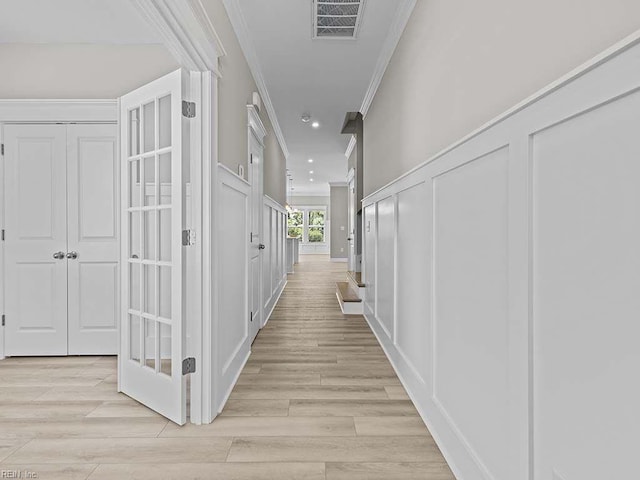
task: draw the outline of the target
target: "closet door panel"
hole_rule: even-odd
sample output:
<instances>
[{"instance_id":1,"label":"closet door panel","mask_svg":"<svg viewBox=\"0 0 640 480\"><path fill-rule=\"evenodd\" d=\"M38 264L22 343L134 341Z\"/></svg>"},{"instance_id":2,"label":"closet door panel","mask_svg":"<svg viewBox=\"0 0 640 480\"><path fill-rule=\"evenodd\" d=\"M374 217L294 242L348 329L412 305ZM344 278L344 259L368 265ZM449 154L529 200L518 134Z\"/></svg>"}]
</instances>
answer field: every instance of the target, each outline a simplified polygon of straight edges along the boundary
<instances>
[{"instance_id":1,"label":"closet door panel","mask_svg":"<svg viewBox=\"0 0 640 480\"><path fill-rule=\"evenodd\" d=\"M5 153L5 267L4 276L6 327L5 350L7 356L67 355L67 261L65 257L67 240L66 213L66 127L62 125L4 125Z\"/></svg>"},{"instance_id":2,"label":"closet door panel","mask_svg":"<svg viewBox=\"0 0 640 480\"><path fill-rule=\"evenodd\" d=\"M68 241L67 258L68 265L69 337L69 354L117 354L119 271L119 207L117 141L117 127L113 125L69 125L67 135L68 189Z\"/></svg>"}]
</instances>

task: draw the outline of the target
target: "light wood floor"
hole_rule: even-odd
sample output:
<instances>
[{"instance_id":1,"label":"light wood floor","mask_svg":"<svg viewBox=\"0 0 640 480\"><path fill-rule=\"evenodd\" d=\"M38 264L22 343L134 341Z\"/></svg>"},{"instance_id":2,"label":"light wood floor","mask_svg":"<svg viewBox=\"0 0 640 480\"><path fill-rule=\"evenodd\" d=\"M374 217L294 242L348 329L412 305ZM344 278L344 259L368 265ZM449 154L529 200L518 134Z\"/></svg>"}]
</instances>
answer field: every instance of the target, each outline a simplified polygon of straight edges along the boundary
<instances>
[{"instance_id":1,"label":"light wood floor","mask_svg":"<svg viewBox=\"0 0 640 480\"><path fill-rule=\"evenodd\" d=\"M116 360L112 357L16 358L0 362L0 475L7 470L37 473L39 479L90 480L139 479L276 480L400 480L405 479L450 480L454 478L362 316L346 318L341 314L335 295L335 281L345 279L345 263L329 263L327 256L308 256L301 259L269 321L253 345L252 354L222 414L211 425L178 427L125 396L116 392Z\"/></svg>"}]
</instances>

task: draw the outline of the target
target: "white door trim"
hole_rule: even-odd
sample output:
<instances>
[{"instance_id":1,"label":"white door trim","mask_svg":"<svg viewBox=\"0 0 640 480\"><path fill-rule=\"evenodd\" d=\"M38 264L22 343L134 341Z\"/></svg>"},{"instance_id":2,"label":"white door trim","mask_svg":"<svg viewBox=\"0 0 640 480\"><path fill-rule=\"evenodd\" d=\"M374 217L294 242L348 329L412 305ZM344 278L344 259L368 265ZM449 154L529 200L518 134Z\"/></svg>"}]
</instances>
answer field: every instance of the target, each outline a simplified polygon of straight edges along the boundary
<instances>
[{"instance_id":1,"label":"white door trim","mask_svg":"<svg viewBox=\"0 0 640 480\"><path fill-rule=\"evenodd\" d=\"M218 58L226 54L223 45L212 24L200 0L133 0L133 4L149 24L153 28L160 34L166 47L183 68L190 71L211 71L220 76L218 64Z\"/></svg>"}]
</instances>

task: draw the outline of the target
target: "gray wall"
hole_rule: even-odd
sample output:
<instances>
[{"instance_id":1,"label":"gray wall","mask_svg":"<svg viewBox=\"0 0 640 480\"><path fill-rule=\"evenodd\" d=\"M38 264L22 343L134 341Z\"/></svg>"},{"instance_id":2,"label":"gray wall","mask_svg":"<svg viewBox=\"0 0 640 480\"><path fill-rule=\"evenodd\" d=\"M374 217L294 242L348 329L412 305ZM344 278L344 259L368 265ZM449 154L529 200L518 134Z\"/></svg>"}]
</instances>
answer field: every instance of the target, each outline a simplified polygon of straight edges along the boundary
<instances>
[{"instance_id":1,"label":"gray wall","mask_svg":"<svg viewBox=\"0 0 640 480\"><path fill-rule=\"evenodd\" d=\"M247 115L246 105L252 103L252 93L258 89L231 24L222 0L204 0L203 4L226 51L227 55L220 59L220 67L222 75L218 82L219 118L219 161L233 171L238 173L238 165L245 165L245 179L248 174L248 160ZM267 131L264 154L264 193L282 205L286 203L286 160L273 131L271 123L263 107L260 115Z\"/></svg>"},{"instance_id":2,"label":"gray wall","mask_svg":"<svg viewBox=\"0 0 640 480\"><path fill-rule=\"evenodd\" d=\"M485 0L419 0L392 58L365 121L365 180L365 196L401 175L506 110L640 28L640 2L636 0Z\"/></svg>"},{"instance_id":3,"label":"gray wall","mask_svg":"<svg viewBox=\"0 0 640 480\"><path fill-rule=\"evenodd\" d=\"M330 196L294 196L292 195L289 202L291 206L326 206L328 210L327 213L327 220L330 215Z\"/></svg>"},{"instance_id":4,"label":"gray wall","mask_svg":"<svg viewBox=\"0 0 640 480\"><path fill-rule=\"evenodd\" d=\"M100 45L78 44L0 44L0 63L5 67L0 77L0 99L113 99L178 68L176 61L162 45Z\"/></svg>"},{"instance_id":5,"label":"gray wall","mask_svg":"<svg viewBox=\"0 0 640 480\"><path fill-rule=\"evenodd\" d=\"M330 189L331 230L330 247L330 254L331 258L347 258L348 254L348 243L347 239L348 233L348 186L336 186L332 185Z\"/></svg>"}]
</instances>

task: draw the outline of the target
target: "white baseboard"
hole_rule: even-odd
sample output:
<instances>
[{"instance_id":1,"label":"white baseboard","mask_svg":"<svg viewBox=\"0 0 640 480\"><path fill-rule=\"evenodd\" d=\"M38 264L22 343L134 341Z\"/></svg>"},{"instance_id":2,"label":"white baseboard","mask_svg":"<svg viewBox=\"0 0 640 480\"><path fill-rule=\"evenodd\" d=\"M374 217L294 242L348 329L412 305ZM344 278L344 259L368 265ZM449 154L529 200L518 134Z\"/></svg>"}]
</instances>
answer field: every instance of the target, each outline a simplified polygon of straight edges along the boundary
<instances>
[{"instance_id":1,"label":"white baseboard","mask_svg":"<svg viewBox=\"0 0 640 480\"><path fill-rule=\"evenodd\" d=\"M238 369L233 381L232 381L220 403L217 410L217 415L221 413L232 392L232 391L236 384L251 354L251 350L249 350L241 364L240 368Z\"/></svg>"},{"instance_id":2,"label":"white baseboard","mask_svg":"<svg viewBox=\"0 0 640 480\"><path fill-rule=\"evenodd\" d=\"M283 278L283 281L281 281L281 285L278 290L276 294L273 295L272 299L275 299L271 303L271 305L268 313L265 317L263 324L261 328L264 328L271 316L288 282L286 274Z\"/></svg>"},{"instance_id":3,"label":"white baseboard","mask_svg":"<svg viewBox=\"0 0 640 480\"><path fill-rule=\"evenodd\" d=\"M463 479L462 470L454 461L454 456L450 452L448 448L453 442L454 446L457 442L455 438L451 438L450 432L446 431L447 429L439 429L432 423L428 401L422 400L429 398L424 392L418 393L422 382L413 375L411 368L403 360L401 355L391 341L386 335L368 307L364 304L363 309L363 315L366 320L403 386L419 414L442 453L456 479ZM443 439L440 434L440 430L444 430L446 439ZM455 458L460 458L459 453Z\"/></svg>"},{"instance_id":4,"label":"white baseboard","mask_svg":"<svg viewBox=\"0 0 640 480\"><path fill-rule=\"evenodd\" d=\"M334 258L333 257L329 259L331 262L346 263L348 262L348 258L340 258L342 257Z\"/></svg>"}]
</instances>

